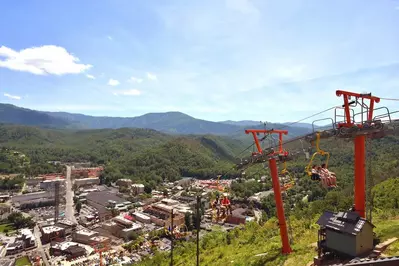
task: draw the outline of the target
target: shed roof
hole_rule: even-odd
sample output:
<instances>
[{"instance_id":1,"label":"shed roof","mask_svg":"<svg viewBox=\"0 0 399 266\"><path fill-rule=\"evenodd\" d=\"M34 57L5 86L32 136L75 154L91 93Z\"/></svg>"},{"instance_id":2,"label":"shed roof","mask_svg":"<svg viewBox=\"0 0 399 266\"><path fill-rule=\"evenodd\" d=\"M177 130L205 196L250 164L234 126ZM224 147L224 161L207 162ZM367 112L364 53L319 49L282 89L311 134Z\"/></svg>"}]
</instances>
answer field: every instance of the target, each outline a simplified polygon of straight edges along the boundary
<instances>
[{"instance_id":1,"label":"shed roof","mask_svg":"<svg viewBox=\"0 0 399 266\"><path fill-rule=\"evenodd\" d=\"M358 212L342 212L336 213L329 211L325 211L321 217L320 217L316 223L323 227L325 227L333 230L342 232L347 234L356 235L361 232L365 224L368 223L373 227L375 226L365 219L359 216Z\"/></svg>"}]
</instances>

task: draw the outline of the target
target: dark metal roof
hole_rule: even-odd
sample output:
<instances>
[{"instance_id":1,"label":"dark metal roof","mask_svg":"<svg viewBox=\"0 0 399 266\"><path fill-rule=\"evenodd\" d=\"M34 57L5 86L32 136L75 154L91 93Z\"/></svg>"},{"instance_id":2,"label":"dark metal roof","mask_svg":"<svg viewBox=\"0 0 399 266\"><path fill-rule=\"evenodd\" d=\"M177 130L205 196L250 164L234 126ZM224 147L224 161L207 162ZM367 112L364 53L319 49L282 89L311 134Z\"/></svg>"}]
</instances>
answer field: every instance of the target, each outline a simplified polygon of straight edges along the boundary
<instances>
[{"instance_id":1,"label":"dark metal roof","mask_svg":"<svg viewBox=\"0 0 399 266\"><path fill-rule=\"evenodd\" d=\"M330 219L331 218L334 216L334 213L330 211L325 211L320 217L316 223L321 226L325 227Z\"/></svg>"},{"instance_id":2,"label":"dark metal roof","mask_svg":"<svg viewBox=\"0 0 399 266\"><path fill-rule=\"evenodd\" d=\"M320 226L341 232L349 234L356 235L361 231L366 223L368 223L373 227L375 227L371 223L359 216L358 212L344 212L334 213L326 210L317 222Z\"/></svg>"},{"instance_id":3,"label":"dark metal roof","mask_svg":"<svg viewBox=\"0 0 399 266\"><path fill-rule=\"evenodd\" d=\"M95 191L93 192L89 192L87 196L86 197L88 201L92 201L97 203L103 206L108 206L108 201L111 200L115 201L118 204L122 203L126 201L125 199L119 197L114 193L106 191Z\"/></svg>"},{"instance_id":4,"label":"dark metal roof","mask_svg":"<svg viewBox=\"0 0 399 266\"><path fill-rule=\"evenodd\" d=\"M330 266L344 266L342 265L348 266L367 265L374 265L394 266L399 265L399 259L398 255L393 257L381 258L377 258L373 259L367 258L355 260L353 260L347 263L334 264Z\"/></svg>"},{"instance_id":5,"label":"dark metal roof","mask_svg":"<svg viewBox=\"0 0 399 266\"><path fill-rule=\"evenodd\" d=\"M74 254L82 252L86 252L86 249L84 247L78 246L70 246L66 249L70 254Z\"/></svg>"}]
</instances>

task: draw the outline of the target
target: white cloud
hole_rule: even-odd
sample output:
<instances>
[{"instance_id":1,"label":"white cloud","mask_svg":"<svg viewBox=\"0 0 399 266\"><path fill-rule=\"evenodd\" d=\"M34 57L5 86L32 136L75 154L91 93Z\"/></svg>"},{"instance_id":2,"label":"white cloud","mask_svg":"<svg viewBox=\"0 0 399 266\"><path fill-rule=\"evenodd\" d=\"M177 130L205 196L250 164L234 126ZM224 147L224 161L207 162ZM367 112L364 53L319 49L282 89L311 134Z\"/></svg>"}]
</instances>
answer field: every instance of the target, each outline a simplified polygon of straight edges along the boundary
<instances>
[{"instance_id":1,"label":"white cloud","mask_svg":"<svg viewBox=\"0 0 399 266\"><path fill-rule=\"evenodd\" d=\"M157 80L157 76L155 74L149 73L147 71L147 78L150 80Z\"/></svg>"},{"instance_id":2,"label":"white cloud","mask_svg":"<svg viewBox=\"0 0 399 266\"><path fill-rule=\"evenodd\" d=\"M107 36L108 39L112 41L113 40L112 36Z\"/></svg>"},{"instance_id":3,"label":"white cloud","mask_svg":"<svg viewBox=\"0 0 399 266\"><path fill-rule=\"evenodd\" d=\"M45 46L27 48L19 51L16 51L10 48L3 46L0 47L0 67L2 67L18 71L29 72L33 74L40 75L53 74L53 75L76 74L81 73L93 66L89 64L80 64L80 59L71 54L63 47L52 45L43 45Z\"/></svg>"},{"instance_id":4,"label":"white cloud","mask_svg":"<svg viewBox=\"0 0 399 266\"><path fill-rule=\"evenodd\" d=\"M120 84L121 83L117 80L113 79L109 79L108 84L108 85L112 86L116 86Z\"/></svg>"},{"instance_id":5,"label":"white cloud","mask_svg":"<svg viewBox=\"0 0 399 266\"><path fill-rule=\"evenodd\" d=\"M20 96L8 94L9 93L4 93L4 97L5 96L11 99L19 100L22 98Z\"/></svg>"},{"instance_id":6,"label":"white cloud","mask_svg":"<svg viewBox=\"0 0 399 266\"><path fill-rule=\"evenodd\" d=\"M137 96L141 95L141 91L136 89L128 89L130 90L126 90L114 91L113 94L117 96L119 95L132 96Z\"/></svg>"},{"instance_id":7,"label":"white cloud","mask_svg":"<svg viewBox=\"0 0 399 266\"><path fill-rule=\"evenodd\" d=\"M132 77L127 81L134 83L141 83L143 80L144 79L133 77Z\"/></svg>"},{"instance_id":8,"label":"white cloud","mask_svg":"<svg viewBox=\"0 0 399 266\"><path fill-rule=\"evenodd\" d=\"M94 79L96 78L92 75L88 74L85 76L90 79Z\"/></svg>"}]
</instances>

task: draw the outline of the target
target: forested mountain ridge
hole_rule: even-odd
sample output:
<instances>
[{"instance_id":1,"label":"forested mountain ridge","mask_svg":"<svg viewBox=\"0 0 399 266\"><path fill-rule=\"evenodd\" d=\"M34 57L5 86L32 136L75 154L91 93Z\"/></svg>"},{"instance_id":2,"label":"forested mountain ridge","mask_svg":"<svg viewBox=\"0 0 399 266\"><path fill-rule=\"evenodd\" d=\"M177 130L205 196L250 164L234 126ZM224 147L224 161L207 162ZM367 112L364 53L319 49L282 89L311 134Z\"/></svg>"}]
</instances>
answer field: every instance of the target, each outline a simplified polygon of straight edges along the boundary
<instances>
[{"instance_id":1,"label":"forested mountain ridge","mask_svg":"<svg viewBox=\"0 0 399 266\"><path fill-rule=\"evenodd\" d=\"M17 125L8 125L0 124L0 146L6 148L20 151L30 158L30 169L26 169L28 175L37 173L41 167L46 171L52 170L45 166L47 161L89 161L95 164L106 164L104 176L105 181L110 182L120 178L130 178L144 182L150 182L153 187L164 179L175 180L183 176L194 176L200 178L212 178L221 172L235 174L232 163L236 154L244 148L245 144L227 137L222 137L210 135L200 135L180 136L170 135L150 129L134 129L130 128L112 129L78 130L45 129L41 128Z\"/></svg>"},{"instance_id":2,"label":"forested mountain ridge","mask_svg":"<svg viewBox=\"0 0 399 266\"><path fill-rule=\"evenodd\" d=\"M72 124L66 120L55 117L42 112L28 109L19 107L9 104L0 104L0 123L7 123L27 125L37 126L44 127L51 127L55 128L60 127L60 128L68 126L72 126Z\"/></svg>"},{"instance_id":3,"label":"forested mountain ridge","mask_svg":"<svg viewBox=\"0 0 399 266\"><path fill-rule=\"evenodd\" d=\"M55 128L84 129L98 129L109 128L113 129L122 128L147 128L170 134L204 134L223 135L237 137L242 140L241 135L244 129L250 127L261 128L265 127L260 122L250 121L233 121L215 122L195 118L180 112L150 113L135 117L115 117L93 116L63 112L46 112L27 109L8 104L0 104L0 123L5 123ZM309 132L309 128L298 127L275 123L267 123L268 128L279 128L284 127L288 129L291 135L296 136Z\"/></svg>"}]
</instances>

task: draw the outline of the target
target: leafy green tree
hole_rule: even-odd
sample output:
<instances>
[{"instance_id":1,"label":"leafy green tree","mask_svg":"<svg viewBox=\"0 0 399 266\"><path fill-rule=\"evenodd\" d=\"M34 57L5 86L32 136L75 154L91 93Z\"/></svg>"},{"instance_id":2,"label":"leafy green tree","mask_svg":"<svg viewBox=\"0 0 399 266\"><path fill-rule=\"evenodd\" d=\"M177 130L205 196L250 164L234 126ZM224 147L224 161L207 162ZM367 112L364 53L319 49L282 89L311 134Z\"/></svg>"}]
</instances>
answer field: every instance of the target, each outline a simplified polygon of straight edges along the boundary
<instances>
[{"instance_id":1,"label":"leafy green tree","mask_svg":"<svg viewBox=\"0 0 399 266\"><path fill-rule=\"evenodd\" d=\"M187 230L191 231L193 229L192 216L190 213L185 213L185 225L187 228Z\"/></svg>"},{"instance_id":2,"label":"leafy green tree","mask_svg":"<svg viewBox=\"0 0 399 266\"><path fill-rule=\"evenodd\" d=\"M144 186L144 192L148 194L151 194L152 190L150 186Z\"/></svg>"},{"instance_id":3,"label":"leafy green tree","mask_svg":"<svg viewBox=\"0 0 399 266\"><path fill-rule=\"evenodd\" d=\"M78 200L75 205L75 208L78 214L80 214L81 209L82 207L82 203Z\"/></svg>"}]
</instances>

